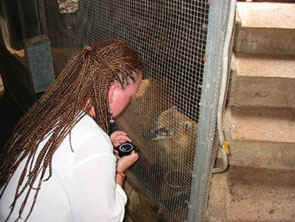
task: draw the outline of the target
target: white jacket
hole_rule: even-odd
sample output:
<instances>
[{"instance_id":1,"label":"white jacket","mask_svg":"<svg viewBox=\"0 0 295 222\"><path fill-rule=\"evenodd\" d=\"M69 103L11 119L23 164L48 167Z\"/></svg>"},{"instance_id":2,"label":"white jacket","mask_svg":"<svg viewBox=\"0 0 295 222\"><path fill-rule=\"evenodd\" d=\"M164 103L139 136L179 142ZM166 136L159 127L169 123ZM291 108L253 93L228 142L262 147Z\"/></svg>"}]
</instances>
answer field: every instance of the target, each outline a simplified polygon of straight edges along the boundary
<instances>
[{"instance_id":1,"label":"white jacket","mask_svg":"<svg viewBox=\"0 0 295 222\"><path fill-rule=\"evenodd\" d=\"M37 200L36 204L28 221L33 222L98 222L119 222L123 221L125 208L127 197L121 186L115 183L116 158L113 154L113 147L109 137L96 123L90 116L86 115L73 128L71 133L72 147L74 152L71 151L69 134L64 140L53 156L52 171L52 176L47 182L43 182ZM0 220L4 221L8 214L10 205L13 199L18 179L22 169L20 166L15 173L4 194L0 201ZM9 221L13 221L18 217L18 213L22 198L20 198ZM35 191L32 190L30 196L23 214L24 219L31 205Z\"/></svg>"}]
</instances>

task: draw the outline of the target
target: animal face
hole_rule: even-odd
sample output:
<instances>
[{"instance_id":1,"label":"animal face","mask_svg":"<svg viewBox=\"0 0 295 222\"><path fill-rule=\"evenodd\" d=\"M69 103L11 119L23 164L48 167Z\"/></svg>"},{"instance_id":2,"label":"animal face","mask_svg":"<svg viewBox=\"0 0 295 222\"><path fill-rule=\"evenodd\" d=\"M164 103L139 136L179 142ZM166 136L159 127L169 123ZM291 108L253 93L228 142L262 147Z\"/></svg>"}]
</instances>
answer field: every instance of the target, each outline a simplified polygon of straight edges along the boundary
<instances>
[{"instance_id":1,"label":"animal face","mask_svg":"<svg viewBox=\"0 0 295 222\"><path fill-rule=\"evenodd\" d=\"M151 130L151 134L154 138L150 138L155 142L156 142L159 148L164 150L171 159L177 162L182 161L186 161L193 160L195 147L196 143L197 129L197 124L192 120L188 117L182 113L178 111L176 106L173 106L160 114L156 122L155 127Z\"/></svg>"}]
</instances>

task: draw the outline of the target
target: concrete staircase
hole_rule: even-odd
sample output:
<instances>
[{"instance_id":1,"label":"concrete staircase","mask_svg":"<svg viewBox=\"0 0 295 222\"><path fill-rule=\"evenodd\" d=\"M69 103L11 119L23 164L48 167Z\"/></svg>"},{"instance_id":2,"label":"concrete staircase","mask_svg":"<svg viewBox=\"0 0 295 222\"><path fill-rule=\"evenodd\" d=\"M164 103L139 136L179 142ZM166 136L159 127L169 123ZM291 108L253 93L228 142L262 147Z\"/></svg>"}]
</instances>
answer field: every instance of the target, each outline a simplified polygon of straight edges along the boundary
<instances>
[{"instance_id":1,"label":"concrete staircase","mask_svg":"<svg viewBox=\"0 0 295 222\"><path fill-rule=\"evenodd\" d=\"M232 76L227 108L224 119L224 129L231 148L230 167L226 173L213 176L209 199L208 220L213 222L252 222L256 221L269 222L287 222L295 221L295 84L295 4L287 3L264 3L238 2L237 7L237 16L233 58L232 63Z\"/></svg>"}]
</instances>

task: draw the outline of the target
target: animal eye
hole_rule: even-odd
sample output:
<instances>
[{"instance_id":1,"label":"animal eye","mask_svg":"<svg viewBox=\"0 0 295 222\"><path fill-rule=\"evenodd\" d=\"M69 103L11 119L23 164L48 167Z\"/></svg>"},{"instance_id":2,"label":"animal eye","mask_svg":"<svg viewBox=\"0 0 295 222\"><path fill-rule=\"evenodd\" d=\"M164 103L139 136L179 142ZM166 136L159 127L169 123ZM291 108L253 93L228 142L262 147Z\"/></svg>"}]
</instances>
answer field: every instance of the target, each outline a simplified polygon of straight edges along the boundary
<instances>
[{"instance_id":1,"label":"animal eye","mask_svg":"<svg viewBox=\"0 0 295 222\"><path fill-rule=\"evenodd\" d=\"M189 121L185 121L184 124L184 130L187 131L191 129L192 129L192 123Z\"/></svg>"}]
</instances>

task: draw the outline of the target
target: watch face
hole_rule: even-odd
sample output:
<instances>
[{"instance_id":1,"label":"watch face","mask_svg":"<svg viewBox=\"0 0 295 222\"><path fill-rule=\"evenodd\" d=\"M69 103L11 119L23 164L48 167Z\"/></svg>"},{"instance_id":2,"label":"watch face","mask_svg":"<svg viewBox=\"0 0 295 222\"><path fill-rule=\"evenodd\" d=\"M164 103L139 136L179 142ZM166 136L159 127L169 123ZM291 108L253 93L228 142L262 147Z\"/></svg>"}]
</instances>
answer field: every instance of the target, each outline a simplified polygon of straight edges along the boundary
<instances>
[{"instance_id":1,"label":"watch face","mask_svg":"<svg viewBox=\"0 0 295 222\"><path fill-rule=\"evenodd\" d=\"M130 143L124 143L119 146L119 150L122 152L127 152L127 153L132 151L134 148L134 146Z\"/></svg>"}]
</instances>

